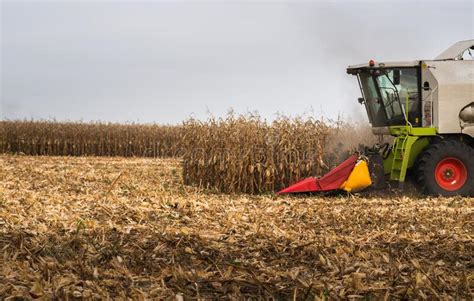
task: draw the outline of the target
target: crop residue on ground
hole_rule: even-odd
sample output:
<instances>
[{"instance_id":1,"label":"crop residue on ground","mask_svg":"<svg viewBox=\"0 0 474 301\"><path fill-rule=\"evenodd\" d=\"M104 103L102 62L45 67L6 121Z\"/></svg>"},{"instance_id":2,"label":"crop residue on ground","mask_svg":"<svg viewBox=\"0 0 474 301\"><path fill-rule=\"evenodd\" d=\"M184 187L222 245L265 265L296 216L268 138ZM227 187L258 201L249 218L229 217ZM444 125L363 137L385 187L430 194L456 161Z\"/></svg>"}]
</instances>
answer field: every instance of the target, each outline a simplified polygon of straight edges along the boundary
<instances>
[{"instance_id":1,"label":"crop residue on ground","mask_svg":"<svg viewBox=\"0 0 474 301\"><path fill-rule=\"evenodd\" d=\"M107 297L118 299L189 298L255 297L304 300L370 297L375 298L471 298L474 287L474 200L470 198L431 198L419 199L393 196L384 198L340 197L284 197L213 194L182 184L180 162L175 159L36 157L2 155L0 162L0 299L15 296L50 299L82 298L89 300Z\"/></svg>"}]
</instances>

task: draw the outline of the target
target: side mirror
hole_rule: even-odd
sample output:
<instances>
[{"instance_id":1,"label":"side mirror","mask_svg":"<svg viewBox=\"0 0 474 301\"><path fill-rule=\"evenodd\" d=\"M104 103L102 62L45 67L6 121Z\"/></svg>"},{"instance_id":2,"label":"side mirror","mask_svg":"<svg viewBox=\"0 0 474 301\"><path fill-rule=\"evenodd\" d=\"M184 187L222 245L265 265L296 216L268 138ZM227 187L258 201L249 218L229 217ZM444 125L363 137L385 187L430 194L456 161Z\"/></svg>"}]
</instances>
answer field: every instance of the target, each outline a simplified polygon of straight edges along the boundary
<instances>
[{"instance_id":1,"label":"side mirror","mask_svg":"<svg viewBox=\"0 0 474 301\"><path fill-rule=\"evenodd\" d=\"M364 98L360 97L359 99L358 97L358 101L360 104L364 104L365 101Z\"/></svg>"},{"instance_id":2,"label":"side mirror","mask_svg":"<svg viewBox=\"0 0 474 301\"><path fill-rule=\"evenodd\" d=\"M425 91L429 91L430 90L430 86L429 82L425 81L423 85L423 90Z\"/></svg>"},{"instance_id":3,"label":"side mirror","mask_svg":"<svg viewBox=\"0 0 474 301\"><path fill-rule=\"evenodd\" d=\"M399 69L395 69L394 71L393 69L393 81L394 85L399 85L400 83L400 81L401 73Z\"/></svg>"}]
</instances>

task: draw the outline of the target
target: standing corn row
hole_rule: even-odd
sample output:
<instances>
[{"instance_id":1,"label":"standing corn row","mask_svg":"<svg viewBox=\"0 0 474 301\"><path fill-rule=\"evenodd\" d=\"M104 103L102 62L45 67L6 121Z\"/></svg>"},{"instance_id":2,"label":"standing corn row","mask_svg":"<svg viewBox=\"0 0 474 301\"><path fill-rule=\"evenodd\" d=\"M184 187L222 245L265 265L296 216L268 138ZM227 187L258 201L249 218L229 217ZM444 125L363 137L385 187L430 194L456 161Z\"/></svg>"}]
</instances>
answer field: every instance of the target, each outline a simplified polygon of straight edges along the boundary
<instances>
[{"instance_id":1,"label":"standing corn row","mask_svg":"<svg viewBox=\"0 0 474 301\"><path fill-rule=\"evenodd\" d=\"M269 124L257 116L238 116L230 115L222 120L212 118L205 122L190 120L184 123L182 144L184 152L183 157L183 178L186 184L190 184L225 192L237 193L241 192L252 193L272 192L280 189L302 178L321 174L324 167L323 158L324 150L331 129L321 121L312 119L305 120L297 118L291 119L282 117Z\"/></svg>"},{"instance_id":2,"label":"standing corn row","mask_svg":"<svg viewBox=\"0 0 474 301\"><path fill-rule=\"evenodd\" d=\"M180 148L179 143L181 126L150 125L128 124L98 123L58 122L40 121L0 121L0 153L22 153L28 155L89 156L121 156L128 157L132 156L149 157L169 157L178 155Z\"/></svg>"}]
</instances>

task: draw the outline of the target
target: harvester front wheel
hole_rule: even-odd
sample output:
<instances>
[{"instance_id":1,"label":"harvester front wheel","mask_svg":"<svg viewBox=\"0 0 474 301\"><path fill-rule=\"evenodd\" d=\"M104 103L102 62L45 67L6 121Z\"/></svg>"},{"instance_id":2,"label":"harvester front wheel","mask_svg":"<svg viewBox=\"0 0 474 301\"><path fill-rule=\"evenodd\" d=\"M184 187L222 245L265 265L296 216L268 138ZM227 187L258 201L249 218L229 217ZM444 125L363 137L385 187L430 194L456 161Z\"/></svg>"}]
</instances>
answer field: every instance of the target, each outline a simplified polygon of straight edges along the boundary
<instances>
[{"instance_id":1,"label":"harvester front wheel","mask_svg":"<svg viewBox=\"0 0 474 301\"><path fill-rule=\"evenodd\" d=\"M474 149L461 141L451 140L445 140L429 146L421 155L418 162L416 171L418 183L420 184L424 192L431 195L452 196L456 195L467 196L474 196Z\"/></svg>"}]
</instances>

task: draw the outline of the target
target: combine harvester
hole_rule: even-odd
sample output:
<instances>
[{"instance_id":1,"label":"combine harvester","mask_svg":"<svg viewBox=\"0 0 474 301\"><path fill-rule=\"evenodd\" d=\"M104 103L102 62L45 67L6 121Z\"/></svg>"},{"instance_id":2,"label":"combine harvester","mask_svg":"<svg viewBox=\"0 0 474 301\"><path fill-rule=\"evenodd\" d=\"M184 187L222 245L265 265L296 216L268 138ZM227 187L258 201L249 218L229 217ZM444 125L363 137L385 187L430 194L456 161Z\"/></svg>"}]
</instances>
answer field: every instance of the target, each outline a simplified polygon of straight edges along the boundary
<instances>
[{"instance_id":1,"label":"combine harvester","mask_svg":"<svg viewBox=\"0 0 474 301\"><path fill-rule=\"evenodd\" d=\"M456 43L433 60L423 60L379 63L372 60L365 64L347 67L347 73L357 77L362 95L358 100L366 109L373 133L377 135L390 135L395 137L392 145L377 145L358 154L354 154L341 164L321 178L307 178L278 192L278 194L343 190L355 192L383 184L386 178L399 183L402 188L406 179L407 171L411 170L418 185L424 193L432 195L451 196L474 196L474 39Z\"/></svg>"}]
</instances>

